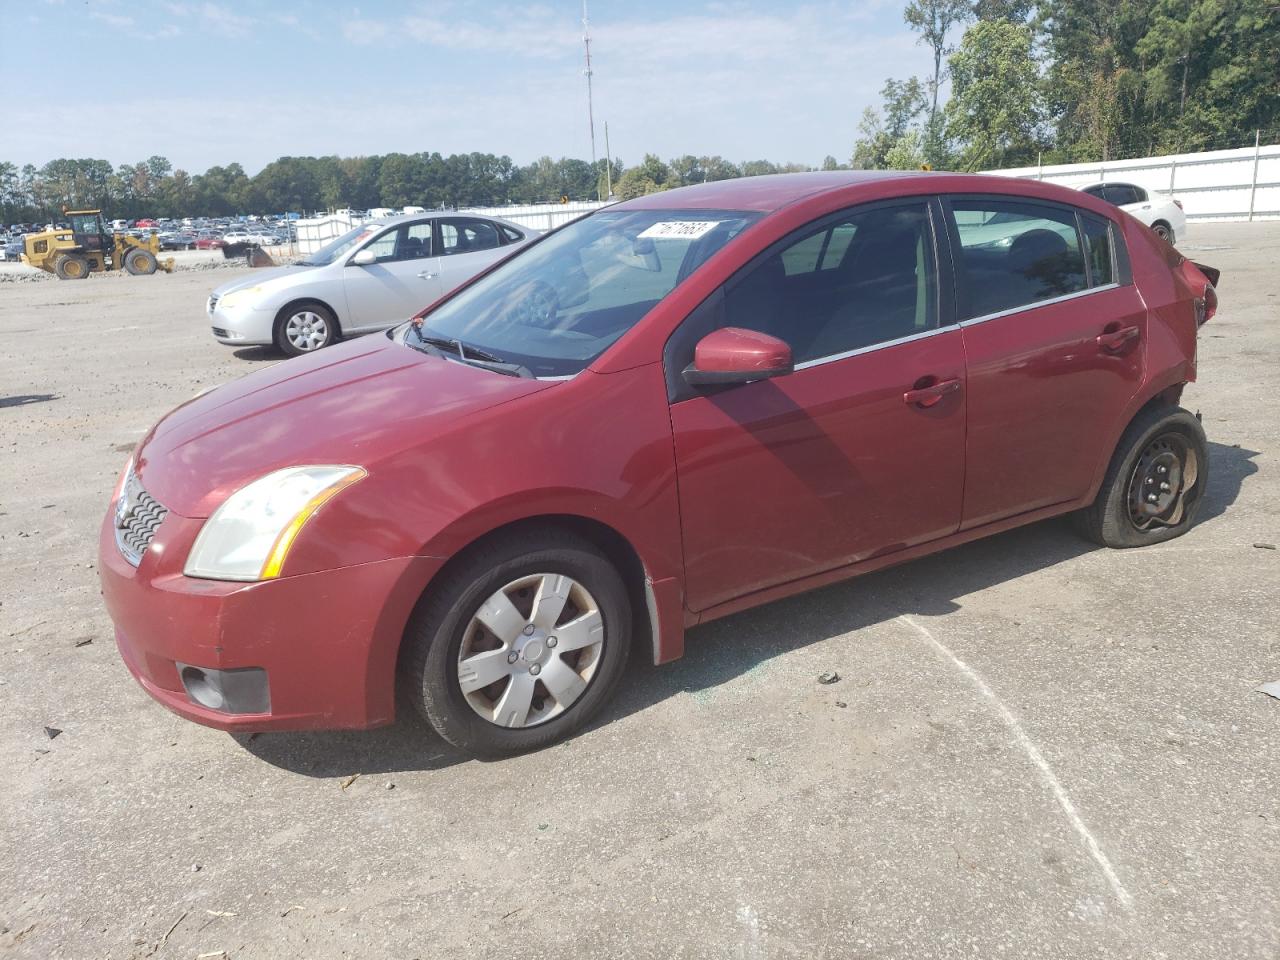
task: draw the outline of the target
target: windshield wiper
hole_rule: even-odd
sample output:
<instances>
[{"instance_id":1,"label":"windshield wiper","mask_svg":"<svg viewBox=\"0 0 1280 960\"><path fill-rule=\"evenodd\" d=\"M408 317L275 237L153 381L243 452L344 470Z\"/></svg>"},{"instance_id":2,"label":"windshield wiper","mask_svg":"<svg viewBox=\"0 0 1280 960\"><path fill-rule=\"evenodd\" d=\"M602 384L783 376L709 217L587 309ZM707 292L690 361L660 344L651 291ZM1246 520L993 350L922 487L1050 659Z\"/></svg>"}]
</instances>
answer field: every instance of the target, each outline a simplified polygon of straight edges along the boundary
<instances>
[{"instance_id":1,"label":"windshield wiper","mask_svg":"<svg viewBox=\"0 0 1280 960\"><path fill-rule=\"evenodd\" d=\"M534 378L533 372L523 365L509 362L491 353L465 344L459 339L424 335L420 326L413 325L412 329L415 337L421 344L442 352L447 351L457 354L459 361L507 375L525 378ZM407 335L404 342L409 343Z\"/></svg>"},{"instance_id":2,"label":"windshield wiper","mask_svg":"<svg viewBox=\"0 0 1280 960\"><path fill-rule=\"evenodd\" d=\"M414 328L417 338L422 342L440 348L450 348L463 360L474 359L492 363L506 363L505 359L475 347L469 346L459 339L423 335L419 326Z\"/></svg>"}]
</instances>

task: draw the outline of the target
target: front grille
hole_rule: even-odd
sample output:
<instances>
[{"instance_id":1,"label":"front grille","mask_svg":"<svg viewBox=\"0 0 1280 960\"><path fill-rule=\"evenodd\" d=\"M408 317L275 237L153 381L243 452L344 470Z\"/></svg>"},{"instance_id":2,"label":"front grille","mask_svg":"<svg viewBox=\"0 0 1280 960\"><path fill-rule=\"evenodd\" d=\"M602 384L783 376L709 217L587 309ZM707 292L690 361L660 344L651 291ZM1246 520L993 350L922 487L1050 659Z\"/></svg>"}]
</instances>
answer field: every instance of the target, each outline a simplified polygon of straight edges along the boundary
<instances>
[{"instance_id":1,"label":"front grille","mask_svg":"<svg viewBox=\"0 0 1280 960\"><path fill-rule=\"evenodd\" d=\"M136 474L131 468L115 510L115 537L117 545L125 559L133 565L138 566L159 527L167 515L167 510L146 492Z\"/></svg>"}]
</instances>

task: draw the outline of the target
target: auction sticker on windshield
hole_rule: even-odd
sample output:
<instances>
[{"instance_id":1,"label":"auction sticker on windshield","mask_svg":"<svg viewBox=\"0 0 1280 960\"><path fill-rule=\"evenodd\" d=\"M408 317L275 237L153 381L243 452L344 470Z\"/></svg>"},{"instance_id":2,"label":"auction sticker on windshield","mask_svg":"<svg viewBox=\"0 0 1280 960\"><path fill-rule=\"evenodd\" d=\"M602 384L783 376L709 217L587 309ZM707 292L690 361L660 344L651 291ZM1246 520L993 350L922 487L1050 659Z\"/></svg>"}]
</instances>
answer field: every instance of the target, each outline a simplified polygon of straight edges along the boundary
<instances>
[{"instance_id":1,"label":"auction sticker on windshield","mask_svg":"<svg viewBox=\"0 0 1280 960\"><path fill-rule=\"evenodd\" d=\"M722 221L661 221L653 224L638 234L638 238L667 239L687 239L694 240L703 237Z\"/></svg>"}]
</instances>

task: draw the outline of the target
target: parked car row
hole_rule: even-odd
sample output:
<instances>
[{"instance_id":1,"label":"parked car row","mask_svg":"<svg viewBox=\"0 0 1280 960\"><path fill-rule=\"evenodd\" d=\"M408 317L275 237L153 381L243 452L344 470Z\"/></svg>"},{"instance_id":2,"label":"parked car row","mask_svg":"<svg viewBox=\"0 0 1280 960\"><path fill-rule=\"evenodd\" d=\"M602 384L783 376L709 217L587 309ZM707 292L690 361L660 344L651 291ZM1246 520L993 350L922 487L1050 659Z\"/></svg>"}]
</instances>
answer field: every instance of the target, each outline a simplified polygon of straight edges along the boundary
<instances>
[{"instance_id":1,"label":"parked car row","mask_svg":"<svg viewBox=\"0 0 1280 960\"><path fill-rule=\"evenodd\" d=\"M1150 228L1106 200L1051 184L973 175L831 172L722 181L649 195L596 211L541 238L495 218L424 215L378 220L341 237L303 263L218 288L208 306L222 342L278 342L292 353L311 353L341 333L375 329L417 310L391 331L268 368L190 400L151 429L125 466L101 529L98 570L125 664L149 694L180 715L226 731L372 727L393 721L398 689L447 742L488 757L546 746L579 730L610 698L637 643L659 664L682 656L685 627L1051 516L1073 512L1083 535L1110 548L1160 543L1185 533L1201 505L1210 475L1206 437L1198 419L1177 404L1196 371L1198 329L1216 313L1218 271L1189 261Z\"/></svg>"}]
</instances>

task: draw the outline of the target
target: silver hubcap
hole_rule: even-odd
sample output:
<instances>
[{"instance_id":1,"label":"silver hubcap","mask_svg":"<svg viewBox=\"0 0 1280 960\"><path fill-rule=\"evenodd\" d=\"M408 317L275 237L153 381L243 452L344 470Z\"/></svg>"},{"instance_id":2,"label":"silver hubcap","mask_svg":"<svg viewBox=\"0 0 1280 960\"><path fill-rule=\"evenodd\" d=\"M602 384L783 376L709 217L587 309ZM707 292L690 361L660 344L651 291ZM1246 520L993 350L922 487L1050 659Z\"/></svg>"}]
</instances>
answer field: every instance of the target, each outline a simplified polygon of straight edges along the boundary
<instances>
[{"instance_id":1,"label":"silver hubcap","mask_svg":"<svg viewBox=\"0 0 1280 960\"><path fill-rule=\"evenodd\" d=\"M315 312L304 311L292 315L286 324L285 333L290 343L299 350L308 351L320 347L327 341L329 334L326 320Z\"/></svg>"},{"instance_id":2,"label":"silver hubcap","mask_svg":"<svg viewBox=\"0 0 1280 960\"><path fill-rule=\"evenodd\" d=\"M597 670L604 648L605 634L602 616L593 596L577 581L559 574L543 573L524 577L507 584L484 601L469 622L460 647L456 680L468 704L480 717L502 727L521 728L534 726L559 716L581 697Z\"/></svg>"}]
</instances>

